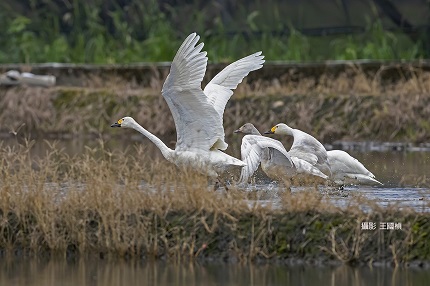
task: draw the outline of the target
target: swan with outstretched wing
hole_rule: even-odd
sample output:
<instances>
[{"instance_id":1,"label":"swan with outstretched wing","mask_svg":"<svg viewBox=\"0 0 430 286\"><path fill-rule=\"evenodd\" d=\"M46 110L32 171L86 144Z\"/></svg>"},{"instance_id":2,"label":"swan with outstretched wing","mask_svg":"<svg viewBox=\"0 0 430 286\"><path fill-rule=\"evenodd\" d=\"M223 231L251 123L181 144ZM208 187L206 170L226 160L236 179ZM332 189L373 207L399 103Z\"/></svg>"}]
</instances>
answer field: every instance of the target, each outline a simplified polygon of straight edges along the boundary
<instances>
[{"instance_id":1,"label":"swan with outstretched wing","mask_svg":"<svg viewBox=\"0 0 430 286\"><path fill-rule=\"evenodd\" d=\"M261 52L248 56L229 65L213 78L206 87L204 91L200 87L206 70L207 60L206 52L202 52L203 43L197 44L200 37L194 33L187 37L178 50L172 62L170 72L165 81L162 90L162 94L170 109L174 119L177 135L177 142L174 150L170 149L157 137L142 127L132 117L125 117L110 126L115 127L124 127L133 128L148 138L159 148L166 159L178 166L184 166L191 167L202 173L215 177L232 167L241 167L246 165L243 161L233 157L221 151L226 149L228 145L225 141L225 135L223 125L223 115L226 104L237 86L250 71L260 69L264 62Z\"/></svg>"},{"instance_id":2,"label":"swan with outstretched wing","mask_svg":"<svg viewBox=\"0 0 430 286\"><path fill-rule=\"evenodd\" d=\"M254 135L260 137L250 137L244 136L242 140L241 151L242 160L246 162L248 165L242 168L240 182L247 182L257 169L260 163L263 171L269 178L277 180L286 180L299 175L311 175L325 179L329 178L325 174L308 162L299 158L293 156L288 152L280 141L270 138L262 136L252 123L246 123L238 129L233 132L249 135Z\"/></svg>"}]
</instances>

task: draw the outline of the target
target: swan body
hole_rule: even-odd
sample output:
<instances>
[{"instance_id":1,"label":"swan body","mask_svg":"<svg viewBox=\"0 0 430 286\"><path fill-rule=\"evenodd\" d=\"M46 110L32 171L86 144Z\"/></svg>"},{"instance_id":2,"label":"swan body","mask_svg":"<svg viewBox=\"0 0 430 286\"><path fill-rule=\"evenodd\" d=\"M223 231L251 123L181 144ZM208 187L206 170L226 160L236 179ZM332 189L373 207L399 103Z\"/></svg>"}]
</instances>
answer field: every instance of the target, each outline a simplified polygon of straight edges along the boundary
<instances>
[{"instance_id":1,"label":"swan body","mask_svg":"<svg viewBox=\"0 0 430 286\"><path fill-rule=\"evenodd\" d=\"M332 174L331 178L335 183L340 185L349 184L381 185L384 185L374 178L376 177L360 162L355 158L350 155L346 152L341 150L330 150L332 151L327 151L328 159L331 168Z\"/></svg>"},{"instance_id":2,"label":"swan body","mask_svg":"<svg viewBox=\"0 0 430 286\"><path fill-rule=\"evenodd\" d=\"M280 123L272 127L270 131L265 132L265 134L276 134L293 136L294 140L292 145L289 151L290 156L298 158L303 160L309 163L317 168L326 175L331 176L331 172L330 165L328 161L328 157L327 152L324 146L315 138L309 134L302 131L298 129L294 129L283 123Z\"/></svg>"},{"instance_id":3,"label":"swan body","mask_svg":"<svg viewBox=\"0 0 430 286\"><path fill-rule=\"evenodd\" d=\"M111 127L122 127L134 129L144 135L158 147L165 159L179 167L190 167L196 170L200 173L205 174L211 177L217 177L224 172L234 167L242 167L246 165L244 162L218 150L212 150L208 151L199 149L187 150L174 150L165 145L159 138L152 134L141 126L131 117L124 117L117 122L111 125Z\"/></svg>"},{"instance_id":4,"label":"swan body","mask_svg":"<svg viewBox=\"0 0 430 286\"><path fill-rule=\"evenodd\" d=\"M292 157L296 156L310 163L326 174L327 171L330 171L329 176L331 181L338 185L351 184L382 185L382 183L375 179L375 176L369 171L355 158L351 156L346 152L341 150L336 150L326 151L323 145L316 139L310 135L300 130L291 128L285 124L280 123L273 127L270 131L265 132L271 134L281 134L293 136L294 138L293 144L289 152Z\"/></svg>"},{"instance_id":5,"label":"swan body","mask_svg":"<svg viewBox=\"0 0 430 286\"><path fill-rule=\"evenodd\" d=\"M203 91L200 87L206 70L207 62L206 52L202 52L203 43L197 44L200 38L196 33L192 33L184 41L177 52L172 62L170 72L163 85L162 94L168 105L174 119L177 135L177 142L174 150L170 149L157 137L141 126L132 117L125 117L110 126L115 127L126 127L135 129L153 142L160 150L166 159L178 166L187 166L195 169L201 173L217 178L223 172L233 167L242 167L246 165L244 162L220 151L225 149L229 146L225 141L225 135L223 125L223 115L226 104L232 95L233 91L242 80L250 72L261 68L264 62L262 53L258 52L243 58L227 66L208 83Z\"/></svg>"},{"instance_id":6,"label":"swan body","mask_svg":"<svg viewBox=\"0 0 430 286\"><path fill-rule=\"evenodd\" d=\"M241 181L247 181L257 169L260 162L263 171L269 178L279 180L293 177L300 174L312 175L327 179L328 177L309 163L299 158L291 156L285 149L285 148L280 141L270 138L262 136L260 132L256 129L254 125L250 123L246 123L238 129L233 132L246 134L242 140L241 152L242 160L246 162L247 166L242 168L241 177ZM249 158L253 159L251 163ZM255 135L252 137L247 135Z\"/></svg>"}]
</instances>

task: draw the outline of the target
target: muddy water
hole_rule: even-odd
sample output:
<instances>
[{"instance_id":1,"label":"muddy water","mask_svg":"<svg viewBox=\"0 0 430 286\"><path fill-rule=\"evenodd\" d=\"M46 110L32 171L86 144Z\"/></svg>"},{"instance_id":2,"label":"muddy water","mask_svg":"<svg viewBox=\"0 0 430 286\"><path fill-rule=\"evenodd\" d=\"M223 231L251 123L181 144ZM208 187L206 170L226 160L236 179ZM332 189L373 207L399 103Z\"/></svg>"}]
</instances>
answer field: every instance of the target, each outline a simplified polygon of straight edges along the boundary
<instances>
[{"instance_id":1,"label":"muddy water","mask_svg":"<svg viewBox=\"0 0 430 286\"><path fill-rule=\"evenodd\" d=\"M268 265L236 264L213 263L209 264L187 263L180 264L176 263L150 262L109 261L101 260L82 260L70 262L65 260L15 259L0 259L0 285L31 286L78 285L83 286L152 285L290 285L407 285L426 285L430 278L430 272L419 268L403 268L397 269L382 267L359 267L353 268L346 266L292 266L272 264Z\"/></svg>"}]
</instances>

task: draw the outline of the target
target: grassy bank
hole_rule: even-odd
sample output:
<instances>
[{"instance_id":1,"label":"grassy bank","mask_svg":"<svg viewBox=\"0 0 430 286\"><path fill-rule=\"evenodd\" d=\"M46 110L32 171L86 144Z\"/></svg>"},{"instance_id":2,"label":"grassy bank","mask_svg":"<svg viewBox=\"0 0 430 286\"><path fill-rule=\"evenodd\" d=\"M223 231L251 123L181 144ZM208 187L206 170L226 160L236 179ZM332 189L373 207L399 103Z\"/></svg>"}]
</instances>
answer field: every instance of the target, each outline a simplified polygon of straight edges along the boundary
<instances>
[{"instance_id":1,"label":"grassy bank","mask_svg":"<svg viewBox=\"0 0 430 286\"><path fill-rule=\"evenodd\" d=\"M194 260L217 259L231 261L287 261L291 259L304 259L308 261L339 261L347 263L358 263L388 262L396 264L430 260L430 247L428 236L430 231L429 214L399 208L395 205L383 208L371 201L350 194L350 204L345 208L337 207L330 202L327 196L312 188L296 193L279 191L276 205L258 203L260 197L270 198L271 194L244 192L233 187L228 192L212 191L206 179L184 169L178 177L177 170L171 165L164 162L153 162L149 165L142 148L137 150L137 156L128 156L126 152L111 152L104 148L102 140L99 147L88 150L79 156L69 157L54 145L46 155L40 158L30 158L31 144L0 149L0 250L5 255L50 255L66 257L88 256L177 260L181 259ZM402 223L402 230L361 230L362 221ZM362 212L362 206L369 207L369 212Z\"/></svg>"},{"instance_id":2,"label":"grassy bank","mask_svg":"<svg viewBox=\"0 0 430 286\"><path fill-rule=\"evenodd\" d=\"M418 143L430 140L430 125L428 119L430 115L430 72L424 67L404 64L364 68L354 65L343 67L321 65L295 68L272 65L251 74L246 82L240 85L227 105L224 118L225 134L230 134L239 126L246 122L252 122L263 132L278 122L285 122L296 128L309 132L325 143L331 143L337 140L398 141ZM160 92L168 67L146 69L145 72L126 70L122 73L114 68L108 71L70 69L68 73L63 69L58 69L59 77L64 84L51 88L19 87L0 88L0 132L4 133L19 130L18 135L54 135L85 136L89 134L109 136L115 135L130 136L128 132L113 132L109 127L111 123L124 116L128 115L133 117L150 131L159 136L175 134L175 130L170 111ZM79 86L64 86L67 81L70 85L77 82ZM217 69L211 68L209 74L215 74Z\"/></svg>"}]
</instances>

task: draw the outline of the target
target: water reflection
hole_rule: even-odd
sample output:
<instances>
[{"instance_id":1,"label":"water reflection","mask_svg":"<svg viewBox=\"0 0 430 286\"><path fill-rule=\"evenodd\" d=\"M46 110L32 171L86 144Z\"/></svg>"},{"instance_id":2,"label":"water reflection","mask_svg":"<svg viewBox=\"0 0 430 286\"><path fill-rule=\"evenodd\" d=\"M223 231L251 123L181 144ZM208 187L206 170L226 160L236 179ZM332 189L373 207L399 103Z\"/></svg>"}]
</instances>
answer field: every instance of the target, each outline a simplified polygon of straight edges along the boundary
<instances>
[{"instance_id":1,"label":"water reflection","mask_svg":"<svg viewBox=\"0 0 430 286\"><path fill-rule=\"evenodd\" d=\"M36 286L71 285L91 286L130 285L364 285L425 285L430 278L430 272L420 269L413 269L377 267L371 268L366 267L332 266L308 266L300 265L296 266L278 265L229 264L221 263L202 264L192 263L132 262L128 261L82 260L75 262L61 260L17 259L0 259L0 285L32 285Z\"/></svg>"}]
</instances>

